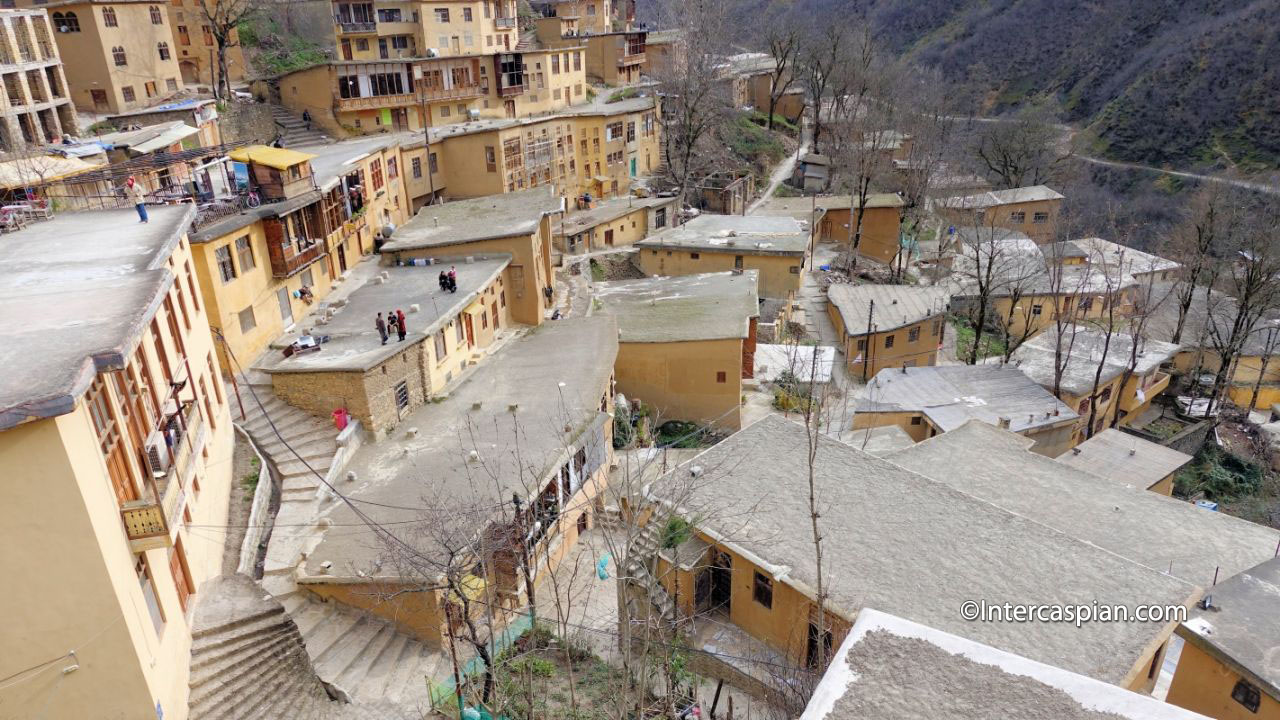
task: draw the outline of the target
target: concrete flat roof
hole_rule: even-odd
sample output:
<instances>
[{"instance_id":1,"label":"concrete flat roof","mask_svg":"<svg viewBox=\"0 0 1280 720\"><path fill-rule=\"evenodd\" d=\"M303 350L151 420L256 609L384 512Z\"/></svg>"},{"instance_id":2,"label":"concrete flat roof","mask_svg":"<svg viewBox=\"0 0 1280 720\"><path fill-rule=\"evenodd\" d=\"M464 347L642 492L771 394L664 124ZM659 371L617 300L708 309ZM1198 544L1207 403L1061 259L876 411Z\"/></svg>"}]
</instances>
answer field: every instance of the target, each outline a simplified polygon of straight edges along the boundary
<instances>
[{"instance_id":1,"label":"concrete flat roof","mask_svg":"<svg viewBox=\"0 0 1280 720\"><path fill-rule=\"evenodd\" d=\"M998 603L1048 603L1181 604L1195 601L1199 592L1191 584L1141 565L820 434L813 472L823 507L821 526L824 539L825 590L833 609L848 618L863 608L875 608L1032 659L1108 682L1121 683L1163 628L1151 623L1026 623L970 622L961 618L961 604L970 599ZM770 415L717 444L653 484L652 495L677 494L681 512L695 519L696 528L729 546L765 572L813 597L816 593L816 568L810 532L808 443L803 425Z\"/></svg>"},{"instance_id":2,"label":"concrete flat roof","mask_svg":"<svg viewBox=\"0 0 1280 720\"><path fill-rule=\"evenodd\" d=\"M484 132L535 125L545 122L552 122L566 118L593 116L611 116L650 110L656 107L653 97L647 96L634 97L610 103L608 99L611 93L602 93L595 101L567 107L553 114L524 118L485 118L431 128L429 132L432 144L452 137L469 135ZM557 52L568 48L546 49L547 52ZM421 142L420 132L417 140Z\"/></svg>"},{"instance_id":3,"label":"concrete flat roof","mask_svg":"<svg viewBox=\"0 0 1280 720\"><path fill-rule=\"evenodd\" d=\"M1132 485L1099 477L1030 451L1030 440L982 423L971 422L960 428L927 440L888 457L890 461L1027 518L1055 528L1138 563L1205 588L1211 587L1216 573L1220 579L1245 570L1273 556L1280 538L1278 531Z\"/></svg>"},{"instance_id":4,"label":"concrete flat roof","mask_svg":"<svg viewBox=\"0 0 1280 720\"><path fill-rule=\"evenodd\" d=\"M772 198L759 206L750 214L755 215L788 215L806 220L813 212L815 207L819 210L849 210L853 205L849 195L829 195L823 196ZM873 193L868 197L867 209L900 208L905 205L904 200L895 193Z\"/></svg>"},{"instance_id":5,"label":"concrete flat roof","mask_svg":"<svg viewBox=\"0 0 1280 720\"><path fill-rule=\"evenodd\" d=\"M749 255L803 255L809 245L810 233L805 224L791 216L748 216L703 214L680 226L657 234L640 241L635 245L646 248L674 248Z\"/></svg>"},{"instance_id":6,"label":"concrete flat roof","mask_svg":"<svg viewBox=\"0 0 1280 720\"><path fill-rule=\"evenodd\" d=\"M310 162L316 185L322 190L327 190L336 185L340 177L358 170L360 161L369 155L385 148L393 147L413 138L421 138L420 134L412 133L398 133L396 134L349 139L338 142L295 147L290 149L312 155ZM402 179L408 168L399 168Z\"/></svg>"},{"instance_id":7,"label":"concrete flat roof","mask_svg":"<svg viewBox=\"0 0 1280 720\"><path fill-rule=\"evenodd\" d=\"M1077 396L1091 393L1099 363L1103 366L1099 383L1105 384L1122 375L1128 368L1131 361L1135 338L1132 334L1114 330L1108 342L1105 332L1097 327L1071 324L1065 327L1061 333L1052 325L1018 347L1011 356L1011 364L1044 387L1053 389L1058 345L1067 356L1060 386L1064 392ZM1174 357L1180 349L1178 345L1140 337L1136 339L1138 343L1138 353L1134 366L1135 374L1142 375L1151 372Z\"/></svg>"},{"instance_id":8,"label":"concrete flat roof","mask_svg":"<svg viewBox=\"0 0 1280 720\"><path fill-rule=\"evenodd\" d=\"M449 246L484 240L535 234L543 215L564 211L563 199L555 196L551 185L528 190L424 206L413 218L395 230L390 241L382 245L382 253Z\"/></svg>"},{"instance_id":9,"label":"concrete flat roof","mask_svg":"<svg viewBox=\"0 0 1280 720\"><path fill-rule=\"evenodd\" d=\"M845 334L851 336L866 335L869 321L873 327L873 332L883 332L914 324L931 317L944 314L947 310L951 295L946 289L936 286L892 285L858 285L837 283L829 286L827 291L828 301L836 307L845 325Z\"/></svg>"},{"instance_id":10,"label":"concrete flat roof","mask_svg":"<svg viewBox=\"0 0 1280 720\"><path fill-rule=\"evenodd\" d=\"M0 430L31 420L70 413L97 373L121 368L175 279L165 263L194 218L195 208L190 205L150 207L150 223L140 224L133 210L62 213L52 220L33 223L21 231L4 235L0 255L0 403Z\"/></svg>"},{"instance_id":11,"label":"concrete flat roof","mask_svg":"<svg viewBox=\"0 0 1280 720\"><path fill-rule=\"evenodd\" d=\"M1159 482L1193 460L1193 456L1179 451L1112 428L1107 428L1055 459L1074 468L1100 477L1146 489Z\"/></svg>"},{"instance_id":12,"label":"concrete flat roof","mask_svg":"<svg viewBox=\"0 0 1280 720\"><path fill-rule=\"evenodd\" d=\"M1192 297L1183 325L1180 341L1184 348L1211 347L1214 333L1228 337L1236 313L1237 300L1233 297L1212 289L1207 299L1204 287L1198 287ZM1170 281L1153 283L1150 293L1152 310L1147 322L1149 336L1162 340L1171 340L1178 325L1178 285ZM1245 338L1241 354L1247 356L1260 356L1267 353L1269 344L1272 353L1280 342L1268 343L1273 328L1280 325L1280 315L1269 313L1256 323L1255 330Z\"/></svg>"},{"instance_id":13,"label":"concrete flat roof","mask_svg":"<svg viewBox=\"0 0 1280 720\"><path fill-rule=\"evenodd\" d=\"M658 343L748 338L751 318L759 316L758 271L748 270L740 273L724 272L672 277L656 277L595 284L595 297L602 305L601 311L616 318L621 343Z\"/></svg>"},{"instance_id":14,"label":"concrete flat roof","mask_svg":"<svg viewBox=\"0 0 1280 720\"><path fill-rule=\"evenodd\" d=\"M1129 690L870 608L863 610L833 658L800 720L914 720L921 717L943 717L953 720L986 720L990 718L1052 718L1056 720L1207 720L1204 716Z\"/></svg>"},{"instance_id":15,"label":"concrete flat roof","mask_svg":"<svg viewBox=\"0 0 1280 720\"><path fill-rule=\"evenodd\" d=\"M754 360L754 374L756 381L769 382L778 380L783 373L789 372L801 382L827 383L831 381L836 352L834 347L828 346L769 344L761 343L756 345Z\"/></svg>"},{"instance_id":16,"label":"concrete flat roof","mask_svg":"<svg viewBox=\"0 0 1280 720\"><path fill-rule=\"evenodd\" d=\"M1212 609L1195 608L1178 632L1189 642L1241 668L1273 699L1280 700L1280 669L1275 660L1280 648L1280 623L1275 622L1280 610L1280 559L1272 558L1229 578L1212 588Z\"/></svg>"},{"instance_id":17,"label":"concrete flat roof","mask_svg":"<svg viewBox=\"0 0 1280 720\"><path fill-rule=\"evenodd\" d=\"M346 305L334 308L335 314L327 324L310 323L303 330L310 329L312 335L330 336L319 351L296 354L287 358L278 350L267 351L254 367L268 373L288 373L362 371L375 367L404 350L426 340L466 307L510 265L511 257L508 253L475 257L471 264L462 257L427 266L386 267L387 280L382 282L379 274L348 295ZM398 341L395 332L384 346L374 325L378 313L387 314L398 309L405 312L408 331L405 341ZM440 290L437 275L452 266L456 268L458 291L454 293ZM300 331L289 334L272 345L279 348L289 344L305 333Z\"/></svg>"},{"instance_id":18,"label":"concrete flat roof","mask_svg":"<svg viewBox=\"0 0 1280 720\"><path fill-rule=\"evenodd\" d=\"M956 209L979 209L997 206L1040 201L1060 200L1065 197L1056 191L1044 185L1039 185L1010 189L990 191L973 195L939 199L940 204L946 207Z\"/></svg>"},{"instance_id":19,"label":"concrete flat roof","mask_svg":"<svg viewBox=\"0 0 1280 720\"><path fill-rule=\"evenodd\" d=\"M1078 420L1077 413L1015 367L994 365L951 365L882 369L867 386L862 400L857 401L857 411L910 411L922 413L945 432L953 431L971 420L997 425L1001 418L1009 418L1011 431L1016 432Z\"/></svg>"},{"instance_id":20,"label":"concrete flat roof","mask_svg":"<svg viewBox=\"0 0 1280 720\"><path fill-rule=\"evenodd\" d=\"M546 323L509 342L438 402L421 406L400 422L391 437L359 448L347 468L358 478L339 487L363 513L412 547L429 563L440 560L442 525L460 543L510 511L513 492L526 499L538 491L534 483L561 462L567 445L609 416L600 410L601 396L613 371L618 333L611 317L597 316ZM386 548L371 532L351 532L363 522L347 504L337 503L328 514L332 526L308 556L304 571L320 582L366 581L374 577L401 577L405 569L385 562ZM408 437L407 428L418 428L416 437Z\"/></svg>"},{"instance_id":21,"label":"concrete flat roof","mask_svg":"<svg viewBox=\"0 0 1280 720\"><path fill-rule=\"evenodd\" d=\"M679 201L673 197L660 197L640 198L628 196L599 202L594 208L566 213L556 227L556 234L570 236L578 234L602 224L616 220L637 211L675 205Z\"/></svg>"}]
</instances>

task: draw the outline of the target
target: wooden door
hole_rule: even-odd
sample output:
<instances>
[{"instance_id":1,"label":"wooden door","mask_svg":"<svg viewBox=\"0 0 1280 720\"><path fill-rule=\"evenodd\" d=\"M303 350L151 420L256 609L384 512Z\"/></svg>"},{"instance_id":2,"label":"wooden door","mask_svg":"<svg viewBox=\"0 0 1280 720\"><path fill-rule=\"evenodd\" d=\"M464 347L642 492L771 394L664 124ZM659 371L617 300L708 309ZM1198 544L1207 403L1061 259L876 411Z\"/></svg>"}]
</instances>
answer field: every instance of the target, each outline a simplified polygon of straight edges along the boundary
<instances>
[{"instance_id":1,"label":"wooden door","mask_svg":"<svg viewBox=\"0 0 1280 720\"><path fill-rule=\"evenodd\" d=\"M345 242L337 245L337 251L340 273L346 271L347 267L345 255Z\"/></svg>"},{"instance_id":2,"label":"wooden door","mask_svg":"<svg viewBox=\"0 0 1280 720\"><path fill-rule=\"evenodd\" d=\"M343 60L351 61L353 58L351 43L349 39L343 39L341 42L341 51Z\"/></svg>"},{"instance_id":3,"label":"wooden door","mask_svg":"<svg viewBox=\"0 0 1280 720\"><path fill-rule=\"evenodd\" d=\"M614 242L614 232L611 228L604 231L604 241L606 246L613 246Z\"/></svg>"},{"instance_id":4,"label":"wooden door","mask_svg":"<svg viewBox=\"0 0 1280 720\"><path fill-rule=\"evenodd\" d=\"M499 317L498 306L496 302L493 302L490 307L492 322L495 332L499 327Z\"/></svg>"},{"instance_id":5,"label":"wooden door","mask_svg":"<svg viewBox=\"0 0 1280 720\"><path fill-rule=\"evenodd\" d=\"M194 592L194 586L191 581L181 538L177 538L170 552L169 564L171 573L182 610L186 612L188 608L190 595Z\"/></svg>"},{"instance_id":6,"label":"wooden door","mask_svg":"<svg viewBox=\"0 0 1280 720\"><path fill-rule=\"evenodd\" d=\"M467 345L470 347L475 345L474 336L473 320L471 314L463 314L464 326Z\"/></svg>"}]
</instances>

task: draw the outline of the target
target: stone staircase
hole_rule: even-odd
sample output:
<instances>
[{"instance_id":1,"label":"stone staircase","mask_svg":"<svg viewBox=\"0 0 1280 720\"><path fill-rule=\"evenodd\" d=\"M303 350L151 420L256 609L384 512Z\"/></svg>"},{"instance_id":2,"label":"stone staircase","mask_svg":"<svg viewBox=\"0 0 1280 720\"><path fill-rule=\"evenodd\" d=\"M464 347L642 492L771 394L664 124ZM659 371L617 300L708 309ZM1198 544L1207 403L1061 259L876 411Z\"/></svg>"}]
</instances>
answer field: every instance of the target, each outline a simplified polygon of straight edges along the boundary
<instances>
[{"instance_id":1,"label":"stone staircase","mask_svg":"<svg viewBox=\"0 0 1280 720\"><path fill-rule=\"evenodd\" d=\"M669 626L676 620L677 609L669 594L654 574L655 560L662 541L662 534L672 514L671 508L663 503L655 503L650 517L628 544L623 571L637 587L643 590L665 624Z\"/></svg>"},{"instance_id":2,"label":"stone staircase","mask_svg":"<svg viewBox=\"0 0 1280 720\"><path fill-rule=\"evenodd\" d=\"M304 592L284 599L284 606L296 622L317 675L357 703L385 702L425 715L431 707L428 680L438 682L451 676L451 664L445 654L398 630L392 623L371 614L334 602L320 602Z\"/></svg>"},{"instance_id":3,"label":"stone staircase","mask_svg":"<svg viewBox=\"0 0 1280 720\"><path fill-rule=\"evenodd\" d=\"M282 145L287 148L327 143L333 141L313 123L310 130L307 129L306 124L299 115L293 114L290 110L278 105L271 105L271 111L274 121L282 136Z\"/></svg>"},{"instance_id":4,"label":"stone staircase","mask_svg":"<svg viewBox=\"0 0 1280 720\"><path fill-rule=\"evenodd\" d=\"M230 720L249 717L261 720L379 720L421 718L427 713L416 714L401 704L380 697L370 702L347 702L335 700L317 675L305 649L299 629L280 603L268 597L252 579L242 575L225 575L208 581L201 589L194 612L189 682L189 717L193 720Z\"/></svg>"}]
</instances>

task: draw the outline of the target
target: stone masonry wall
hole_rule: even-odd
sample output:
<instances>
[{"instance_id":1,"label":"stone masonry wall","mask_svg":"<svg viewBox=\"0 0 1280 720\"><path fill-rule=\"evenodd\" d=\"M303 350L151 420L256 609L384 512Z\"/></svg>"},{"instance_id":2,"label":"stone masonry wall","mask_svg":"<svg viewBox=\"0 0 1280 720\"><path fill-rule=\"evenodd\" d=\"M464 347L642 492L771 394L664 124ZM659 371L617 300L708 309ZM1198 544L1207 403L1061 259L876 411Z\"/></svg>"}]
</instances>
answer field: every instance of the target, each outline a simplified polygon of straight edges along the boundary
<instances>
[{"instance_id":1,"label":"stone masonry wall","mask_svg":"<svg viewBox=\"0 0 1280 720\"><path fill-rule=\"evenodd\" d=\"M270 143L275 137L278 131L268 105L262 103L232 102L224 105L223 109L219 111L219 127L224 143L235 144Z\"/></svg>"}]
</instances>

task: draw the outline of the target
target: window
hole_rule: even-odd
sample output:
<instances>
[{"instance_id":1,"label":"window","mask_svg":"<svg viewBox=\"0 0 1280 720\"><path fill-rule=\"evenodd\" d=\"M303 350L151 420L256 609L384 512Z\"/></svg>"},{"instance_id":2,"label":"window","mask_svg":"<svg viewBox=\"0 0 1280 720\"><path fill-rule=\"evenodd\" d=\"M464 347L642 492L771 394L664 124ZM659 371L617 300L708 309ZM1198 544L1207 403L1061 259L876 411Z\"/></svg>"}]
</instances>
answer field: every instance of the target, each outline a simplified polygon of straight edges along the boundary
<instances>
[{"instance_id":1,"label":"window","mask_svg":"<svg viewBox=\"0 0 1280 720\"><path fill-rule=\"evenodd\" d=\"M377 9L377 18L379 22L401 22L403 17L400 8L393 8L391 9Z\"/></svg>"},{"instance_id":2,"label":"window","mask_svg":"<svg viewBox=\"0 0 1280 720\"><path fill-rule=\"evenodd\" d=\"M920 416L913 416L910 421L910 425L919 425L923 422Z\"/></svg>"},{"instance_id":3,"label":"window","mask_svg":"<svg viewBox=\"0 0 1280 720\"><path fill-rule=\"evenodd\" d=\"M434 345L436 361L437 363L442 361L447 357L446 332L442 329L434 335ZM459 341L461 341L461 323L458 323L459 335Z\"/></svg>"},{"instance_id":4,"label":"window","mask_svg":"<svg viewBox=\"0 0 1280 720\"><path fill-rule=\"evenodd\" d=\"M1041 304L1034 304L1032 307L1032 316L1039 316L1043 313L1043 308Z\"/></svg>"},{"instance_id":5,"label":"window","mask_svg":"<svg viewBox=\"0 0 1280 720\"><path fill-rule=\"evenodd\" d=\"M660 208L655 211L655 228L661 228L666 226L666 208Z\"/></svg>"},{"instance_id":6,"label":"window","mask_svg":"<svg viewBox=\"0 0 1280 720\"><path fill-rule=\"evenodd\" d=\"M580 96L583 94L583 87L581 83L575 85L575 95Z\"/></svg>"},{"instance_id":7,"label":"window","mask_svg":"<svg viewBox=\"0 0 1280 720\"><path fill-rule=\"evenodd\" d=\"M191 45L188 29L185 25L180 25L176 27L178 35L178 40L180 45L187 46Z\"/></svg>"},{"instance_id":8,"label":"window","mask_svg":"<svg viewBox=\"0 0 1280 720\"><path fill-rule=\"evenodd\" d=\"M615 122L606 126L606 132L605 137L606 141L610 142L621 139L623 134L623 122Z\"/></svg>"},{"instance_id":9,"label":"window","mask_svg":"<svg viewBox=\"0 0 1280 720\"><path fill-rule=\"evenodd\" d=\"M167 78L166 81L166 87L167 91L172 92L177 92L178 88L177 83L175 78Z\"/></svg>"},{"instance_id":10,"label":"window","mask_svg":"<svg viewBox=\"0 0 1280 720\"><path fill-rule=\"evenodd\" d=\"M421 158L417 157L411 158L411 174L414 179L418 179L422 177L422 167Z\"/></svg>"},{"instance_id":11,"label":"window","mask_svg":"<svg viewBox=\"0 0 1280 720\"><path fill-rule=\"evenodd\" d=\"M920 333L920 329L918 326L910 329L908 333L908 342L911 343L918 341Z\"/></svg>"},{"instance_id":12,"label":"window","mask_svg":"<svg viewBox=\"0 0 1280 720\"><path fill-rule=\"evenodd\" d=\"M1244 680L1239 680L1233 688L1231 695L1232 699L1239 703L1251 712L1257 713L1260 705L1261 694L1258 688L1249 683Z\"/></svg>"},{"instance_id":13,"label":"window","mask_svg":"<svg viewBox=\"0 0 1280 720\"><path fill-rule=\"evenodd\" d=\"M311 269L309 268L304 270L301 276L301 285L305 287L314 287L314 276Z\"/></svg>"},{"instance_id":14,"label":"window","mask_svg":"<svg viewBox=\"0 0 1280 720\"><path fill-rule=\"evenodd\" d=\"M144 83L144 91L147 98L154 98L158 94L157 89L156 82L149 81Z\"/></svg>"},{"instance_id":15,"label":"window","mask_svg":"<svg viewBox=\"0 0 1280 720\"><path fill-rule=\"evenodd\" d=\"M866 339L865 338L857 340L856 348L859 352L866 350Z\"/></svg>"},{"instance_id":16,"label":"window","mask_svg":"<svg viewBox=\"0 0 1280 720\"><path fill-rule=\"evenodd\" d=\"M727 380L727 376L726 372L722 371L718 371L716 374L716 383L725 383Z\"/></svg>"},{"instance_id":17,"label":"window","mask_svg":"<svg viewBox=\"0 0 1280 720\"><path fill-rule=\"evenodd\" d=\"M157 47L160 60L167 60L171 58L170 49L168 43L163 41L158 43Z\"/></svg>"},{"instance_id":18,"label":"window","mask_svg":"<svg viewBox=\"0 0 1280 720\"><path fill-rule=\"evenodd\" d=\"M384 184L381 160L374 160L370 166L371 187L375 192L381 189Z\"/></svg>"},{"instance_id":19,"label":"window","mask_svg":"<svg viewBox=\"0 0 1280 720\"><path fill-rule=\"evenodd\" d=\"M80 32L81 30L78 18L74 12L68 12L64 14L56 12L52 16L52 20L56 31L65 33L74 32Z\"/></svg>"},{"instance_id":20,"label":"window","mask_svg":"<svg viewBox=\"0 0 1280 720\"><path fill-rule=\"evenodd\" d=\"M473 13L472 9L468 7L469 8L463 8L462 12L463 14L463 21L468 22L473 21Z\"/></svg>"},{"instance_id":21,"label":"window","mask_svg":"<svg viewBox=\"0 0 1280 720\"><path fill-rule=\"evenodd\" d=\"M357 76L338 76L338 84L339 94L341 98L355 98L360 97L360 89Z\"/></svg>"},{"instance_id":22,"label":"window","mask_svg":"<svg viewBox=\"0 0 1280 720\"><path fill-rule=\"evenodd\" d=\"M118 27L117 17L114 8L110 7L105 7L101 10L105 27Z\"/></svg>"},{"instance_id":23,"label":"window","mask_svg":"<svg viewBox=\"0 0 1280 720\"><path fill-rule=\"evenodd\" d=\"M382 96L400 94L404 94L405 92L403 81L403 76L399 73L375 73L370 75L368 79L370 90L372 96Z\"/></svg>"},{"instance_id":24,"label":"window","mask_svg":"<svg viewBox=\"0 0 1280 720\"><path fill-rule=\"evenodd\" d=\"M132 86L123 86L121 89L122 97L125 102L134 102L136 99L136 95Z\"/></svg>"},{"instance_id":25,"label":"window","mask_svg":"<svg viewBox=\"0 0 1280 720\"><path fill-rule=\"evenodd\" d=\"M691 252L693 253L690 253L690 259L695 260L700 259L700 253L695 252Z\"/></svg>"},{"instance_id":26,"label":"window","mask_svg":"<svg viewBox=\"0 0 1280 720\"><path fill-rule=\"evenodd\" d=\"M446 105L440 107L439 113L441 117L449 117L452 112L450 107Z\"/></svg>"},{"instance_id":27,"label":"window","mask_svg":"<svg viewBox=\"0 0 1280 720\"><path fill-rule=\"evenodd\" d=\"M243 310L238 314L238 318L242 334L247 334L256 328L256 319L253 307L249 306Z\"/></svg>"},{"instance_id":28,"label":"window","mask_svg":"<svg viewBox=\"0 0 1280 720\"><path fill-rule=\"evenodd\" d=\"M211 27L208 25L202 25L203 42L206 46L210 46L214 45L214 38Z\"/></svg>"},{"instance_id":29,"label":"window","mask_svg":"<svg viewBox=\"0 0 1280 720\"><path fill-rule=\"evenodd\" d=\"M630 143L636 141L636 123L633 121L626 124L626 142Z\"/></svg>"},{"instance_id":30,"label":"window","mask_svg":"<svg viewBox=\"0 0 1280 720\"><path fill-rule=\"evenodd\" d=\"M465 334L464 327L460 319L454 321L453 325L455 326L457 344L462 345L465 341ZM443 340L443 331L442 329L441 334Z\"/></svg>"},{"instance_id":31,"label":"window","mask_svg":"<svg viewBox=\"0 0 1280 720\"><path fill-rule=\"evenodd\" d=\"M1093 297L1087 297L1081 299L1079 303L1079 310L1083 313L1087 313L1092 310L1093 302Z\"/></svg>"},{"instance_id":32,"label":"window","mask_svg":"<svg viewBox=\"0 0 1280 720\"><path fill-rule=\"evenodd\" d=\"M434 10L434 14L436 22L441 23L450 23L450 11L446 8L439 8Z\"/></svg>"},{"instance_id":33,"label":"window","mask_svg":"<svg viewBox=\"0 0 1280 720\"><path fill-rule=\"evenodd\" d=\"M772 580L756 570L753 580L753 600L768 609L772 608Z\"/></svg>"},{"instance_id":34,"label":"window","mask_svg":"<svg viewBox=\"0 0 1280 720\"><path fill-rule=\"evenodd\" d=\"M790 274L799 275L800 273L800 266L790 266L789 269Z\"/></svg>"},{"instance_id":35,"label":"window","mask_svg":"<svg viewBox=\"0 0 1280 720\"><path fill-rule=\"evenodd\" d=\"M1098 399L1098 404L1104 403L1109 401L1112 395L1112 387L1107 387L1099 394Z\"/></svg>"},{"instance_id":36,"label":"window","mask_svg":"<svg viewBox=\"0 0 1280 720\"><path fill-rule=\"evenodd\" d=\"M357 39L355 44L356 50L361 51L368 51L369 47L368 39L362 39Z\"/></svg>"},{"instance_id":37,"label":"window","mask_svg":"<svg viewBox=\"0 0 1280 720\"><path fill-rule=\"evenodd\" d=\"M429 154L429 169L432 174L437 174L439 171L437 154L433 152Z\"/></svg>"},{"instance_id":38,"label":"window","mask_svg":"<svg viewBox=\"0 0 1280 720\"><path fill-rule=\"evenodd\" d=\"M149 9L151 23L155 25L159 25L163 24L163 18L160 10L158 6L152 5Z\"/></svg>"},{"instance_id":39,"label":"window","mask_svg":"<svg viewBox=\"0 0 1280 720\"><path fill-rule=\"evenodd\" d=\"M1035 212L1033 216L1033 224L1043 224L1047 223L1048 219L1048 212Z\"/></svg>"},{"instance_id":40,"label":"window","mask_svg":"<svg viewBox=\"0 0 1280 720\"><path fill-rule=\"evenodd\" d=\"M736 255L734 259L734 265L735 269L743 269L743 255Z\"/></svg>"},{"instance_id":41,"label":"window","mask_svg":"<svg viewBox=\"0 0 1280 720\"><path fill-rule=\"evenodd\" d=\"M138 581L155 630L158 636L162 633L165 622L165 617L159 601L151 571L145 555L136 555L135 572Z\"/></svg>"},{"instance_id":42,"label":"window","mask_svg":"<svg viewBox=\"0 0 1280 720\"><path fill-rule=\"evenodd\" d=\"M409 394L407 382L403 381L395 385L395 400L398 411L403 412L408 409L409 403Z\"/></svg>"},{"instance_id":43,"label":"window","mask_svg":"<svg viewBox=\"0 0 1280 720\"><path fill-rule=\"evenodd\" d=\"M398 176L398 164L396 158L392 157L387 159L386 168L387 166L387 180L395 180Z\"/></svg>"},{"instance_id":44,"label":"window","mask_svg":"<svg viewBox=\"0 0 1280 720\"><path fill-rule=\"evenodd\" d=\"M885 337L884 344L885 349L893 348L895 340L895 335L890 334Z\"/></svg>"},{"instance_id":45,"label":"window","mask_svg":"<svg viewBox=\"0 0 1280 720\"><path fill-rule=\"evenodd\" d=\"M1025 211L1020 211L1011 213L1010 222L1014 224L1021 224L1025 223L1026 219L1026 215Z\"/></svg>"},{"instance_id":46,"label":"window","mask_svg":"<svg viewBox=\"0 0 1280 720\"><path fill-rule=\"evenodd\" d=\"M486 170L489 172L496 172L496 154L494 146L487 146L484 148L485 156Z\"/></svg>"},{"instance_id":47,"label":"window","mask_svg":"<svg viewBox=\"0 0 1280 720\"><path fill-rule=\"evenodd\" d=\"M230 245L225 245L215 249L215 258L218 265L222 280L225 284L235 279L237 275L235 266L232 260Z\"/></svg>"},{"instance_id":48,"label":"window","mask_svg":"<svg viewBox=\"0 0 1280 720\"><path fill-rule=\"evenodd\" d=\"M574 53L574 71L580 71L581 69L582 51L578 51Z\"/></svg>"},{"instance_id":49,"label":"window","mask_svg":"<svg viewBox=\"0 0 1280 720\"><path fill-rule=\"evenodd\" d=\"M560 74L560 56L557 54L553 54L551 57L551 74Z\"/></svg>"},{"instance_id":50,"label":"window","mask_svg":"<svg viewBox=\"0 0 1280 720\"><path fill-rule=\"evenodd\" d=\"M112 55L115 66L123 66L127 65L127 60L124 48L121 46L116 46L112 48Z\"/></svg>"}]
</instances>

